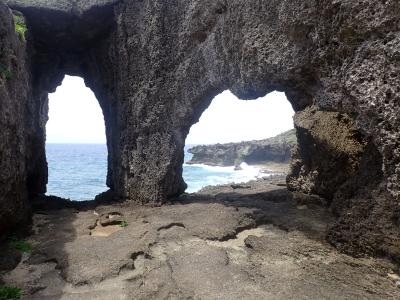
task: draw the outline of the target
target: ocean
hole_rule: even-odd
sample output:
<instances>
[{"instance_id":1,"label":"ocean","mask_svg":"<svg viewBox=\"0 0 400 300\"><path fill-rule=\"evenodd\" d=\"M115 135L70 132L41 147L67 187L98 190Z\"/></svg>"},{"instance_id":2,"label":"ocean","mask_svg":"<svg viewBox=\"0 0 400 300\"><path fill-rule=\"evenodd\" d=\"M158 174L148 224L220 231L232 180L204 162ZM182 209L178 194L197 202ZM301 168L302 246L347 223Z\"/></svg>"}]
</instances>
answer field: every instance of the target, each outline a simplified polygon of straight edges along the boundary
<instances>
[{"instance_id":1,"label":"ocean","mask_svg":"<svg viewBox=\"0 0 400 300\"><path fill-rule=\"evenodd\" d=\"M80 201L93 199L96 195L107 190L106 182L107 166L107 149L105 144L47 144L46 147L49 175L49 179L47 187L47 195L54 195L68 199ZM188 186L186 192L191 193L195 192L206 186L211 185L246 182L259 176L261 171L258 168L244 164L241 171L234 171L234 167L217 167L202 165L201 164L191 165L184 163L183 168L183 177ZM191 145L185 146L185 162L191 160L191 154L187 152Z\"/></svg>"}]
</instances>

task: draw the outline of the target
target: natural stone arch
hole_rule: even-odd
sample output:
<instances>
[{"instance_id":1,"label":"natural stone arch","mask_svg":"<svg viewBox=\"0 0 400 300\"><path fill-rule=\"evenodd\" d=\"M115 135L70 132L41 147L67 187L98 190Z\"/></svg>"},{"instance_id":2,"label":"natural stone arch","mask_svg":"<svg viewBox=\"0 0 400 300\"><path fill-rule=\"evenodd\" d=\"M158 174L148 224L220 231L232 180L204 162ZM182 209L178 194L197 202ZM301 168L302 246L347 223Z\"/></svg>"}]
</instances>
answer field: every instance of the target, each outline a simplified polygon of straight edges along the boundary
<instances>
[{"instance_id":1,"label":"natural stone arch","mask_svg":"<svg viewBox=\"0 0 400 300\"><path fill-rule=\"evenodd\" d=\"M307 88L314 83L306 66L309 62L301 52L310 51L304 45L295 52L289 47L286 57L281 55L280 50L269 46L272 51L266 64L262 64L257 60L267 58L264 54L260 57L249 55L258 52L270 42L263 30L271 24L264 24L260 8L271 18L272 24L277 21L275 16L279 7L259 5L246 6L245 16L264 27L259 29L256 37L248 27L237 37L226 39L224 32L243 10L240 2L228 5L222 2L176 2L176 7L158 1L141 3L117 4L113 7L116 18L110 20L110 6L98 5L78 7L74 4L61 7L58 3L42 5L21 4L17 2L13 5L24 12L31 27L32 43L38 54L33 59L37 82L34 86L35 94L42 106L46 106L47 92L54 90L63 74L82 76L98 98L105 117L109 154L108 184L117 196L144 202L158 203L182 193L185 187L181 176L182 170L184 140L190 127L217 94L228 88L241 99L255 99L274 90L285 91L294 108L298 110L312 103L312 98ZM33 176L38 183L33 182L31 192L42 192L45 179L44 147L38 146L37 153L42 153ZM182 35L176 40L161 32L166 28L171 32L180 31ZM176 18L175 11L177 7L187 12L185 18ZM133 41L122 48L118 40ZM134 40L142 40L148 43L145 48ZM46 112L40 111L39 120L45 118ZM260 41L260 45L254 46L254 41ZM37 138L44 135L44 128ZM302 58L293 57L294 52ZM251 65L258 65L256 71ZM51 24L44 20L54 20ZM211 52L212 58L206 57Z\"/></svg>"},{"instance_id":2,"label":"natural stone arch","mask_svg":"<svg viewBox=\"0 0 400 300\"><path fill-rule=\"evenodd\" d=\"M71 3L54 1L55 7L48 6L37 1L34 7L23 1L21 11L24 11L28 28L27 39L27 46L30 70L32 80L30 97L33 104L31 111L30 130L27 139L28 146L27 175L28 192L32 196L46 192L47 176L47 166L45 154L45 127L48 117L48 93L53 93L61 83L65 75L78 76L83 78L86 84L95 93L103 112L105 118L106 128L110 129L112 121L109 112L108 103L112 103L104 92L101 80L97 74L107 73L106 69L101 70L101 67L97 64L90 51L98 41L102 41L109 32L114 23L110 7L95 8L90 9L90 13L84 12L78 12L72 9Z\"/></svg>"},{"instance_id":3,"label":"natural stone arch","mask_svg":"<svg viewBox=\"0 0 400 300\"><path fill-rule=\"evenodd\" d=\"M395 1L332 1L328 0L262 1L161 0L131 1L7 1L10 6L23 12L27 19L31 34L30 46L36 54L31 58L32 96L36 110L32 116L35 132L29 134L27 152L31 151L28 170L41 170L44 175L45 162L41 156L43 106L48 93L57 83L57 78L65 73L82 76L98 98L106 120L109 155L108 184L116 196L144 203L158 204L183 192L182 167L184 141L190 127L216 94L228 88L241 99L253 99L275 90L284 91L298 114L298 135L301 147L297 155L293 173L289 180L290 186L295 189L329 196L341 204L341 196L331 195L352 179L380 194L365 202L373 209L366 211L358 203L357 197L363 194L358 187L345 188L346 197L356 197L338 210L340 217L338 231L350 251L365 248L362 243L371 244L370 250L393 254L399 231L395 224L399 218L399 133L398 94L399 78L398 41L399 4ZM339 142L354 141L355 152L338 151L346 156L342 161L350 169L330 183L319 179L326 169L326 161L316 160L310 162L304 154L312 143L336 155L326 138L317 132L327 119L334 120L345 134L337 134ZM362 236L355 245L349 232L360 232L355 226L357 222L346 214L347 209L362 219L363 228L377 228L378 235L371 234L372 230L361 230ZM370 170L366 163L368 157L382 163ZM363 184L370 173L377 181ZM332 185L328 192L320 183ZM313 121L306 124L301 116ZM40 180L34 187L43 186ZM386 237L384 249L380 246Z\"/></svg>"}]
</instances>

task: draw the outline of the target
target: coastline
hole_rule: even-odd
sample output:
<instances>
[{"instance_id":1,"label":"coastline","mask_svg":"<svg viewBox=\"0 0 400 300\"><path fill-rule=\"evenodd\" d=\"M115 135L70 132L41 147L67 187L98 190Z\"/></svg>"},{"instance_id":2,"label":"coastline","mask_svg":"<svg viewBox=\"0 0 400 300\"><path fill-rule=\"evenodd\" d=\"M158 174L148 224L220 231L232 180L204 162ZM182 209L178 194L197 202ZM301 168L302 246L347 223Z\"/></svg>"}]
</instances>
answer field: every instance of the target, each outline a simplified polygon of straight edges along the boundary
<instances>
[{"instance_id":1,"label":"coastline","mask_svg":"<svg viewBox=\"0 0 400 300\"><path fill-rule=\"evenodd\" d=\"M240 168L233 166L217 166L206 164L184 164L183 169L183 176L188 186L186 193L195 193L207 186L211 186L229 184L239 184L258 179L266 178L277 175L285 177L289 166L288 164L274 163L269 162L262 164L256 164L250 165L242 163Z\"/></svg>"}]
</instances>

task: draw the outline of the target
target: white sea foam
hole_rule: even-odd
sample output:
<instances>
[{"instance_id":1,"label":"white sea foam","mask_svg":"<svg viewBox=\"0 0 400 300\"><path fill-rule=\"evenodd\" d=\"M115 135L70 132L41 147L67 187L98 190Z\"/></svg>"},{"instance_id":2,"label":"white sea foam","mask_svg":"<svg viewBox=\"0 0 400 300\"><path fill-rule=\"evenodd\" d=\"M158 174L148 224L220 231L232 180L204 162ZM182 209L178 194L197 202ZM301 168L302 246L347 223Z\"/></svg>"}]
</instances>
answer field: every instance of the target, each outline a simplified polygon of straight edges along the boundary
<instances>
[{"instance_id":1,"label":"white sea foam","mask_svg":"<svg viewBox=\"0 0 400 300\"><path fill-rule=\"evenodd\" d=\"M186 163L182 166L187 167L191 167L200 168L214 172L233 172L235 167L231 166L224 167L220 166L213 166L202 164L186 164Z\"/></svg>"},{"instance_id":2,"label":"white sea foam","mask_svg":"<svg viewBox=\"0 0 400 300\"><path fill-rule=\"evenodd\" d=\"M47 158L49 165L49 175L48 194L58 195L59 196L76 200L84 200L93 199L95 195L107 190L105 182L107 167L107 150L106 145L67 145L49 144L46 146ZM183 164L183 177L188 186L187 192L195 192L208 185L215 185L246 182L256 178L265 176L265 174L261 173L259 168L242 163L240 171L235 171L233 166L225 167L211 166L200 164L191 165ZM190 157L186 152L186 157L189 161Z\"/></svg>"},{"instance_id":3,"label":"white sea foam","mask_svg":"<svg viewBox=\"0 0 400 300\"><path fill-rule=\"evenodd\" d=\"M232 166L226 167L203 165L205 164L194 164L192 165L184 164L184 178L188 186L187 192L195 192L206 186L211 185L216 185L234 183L240 183L245 182L262 177L269 176L261 173L260 168L253 166L251 166L246 163L240 164L241 170L237 170Z\"/></svg>"}]
</instances>

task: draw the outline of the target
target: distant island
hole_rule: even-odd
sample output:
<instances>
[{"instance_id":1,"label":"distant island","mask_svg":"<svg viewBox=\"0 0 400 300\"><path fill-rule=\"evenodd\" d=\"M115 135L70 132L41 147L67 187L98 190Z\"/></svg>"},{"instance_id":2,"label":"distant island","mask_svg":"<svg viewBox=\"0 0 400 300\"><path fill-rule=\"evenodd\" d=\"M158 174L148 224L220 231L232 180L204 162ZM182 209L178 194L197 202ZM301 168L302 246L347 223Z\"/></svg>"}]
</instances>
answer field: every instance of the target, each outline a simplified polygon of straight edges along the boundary
<instances>
[{"instance_id":1,"label":"distant island","mask_svg":"<svg viewBox=\"0 0 400 300\"><path fill-rule=\"evenodd\" d=\"M207 145L200 145L192 147L187 151L193 155L191 160L186 163L191 164L204 164L214 166L234 166L238 169L240 169L240 164L244 162L250 165L263 165L272 163L285 164L289 164L291 156L291 151L297 143L296 133L294 129L292 129L274 137L262 140L247 141L238 143L234 143Z\"/></svg>"}]
</instances>

